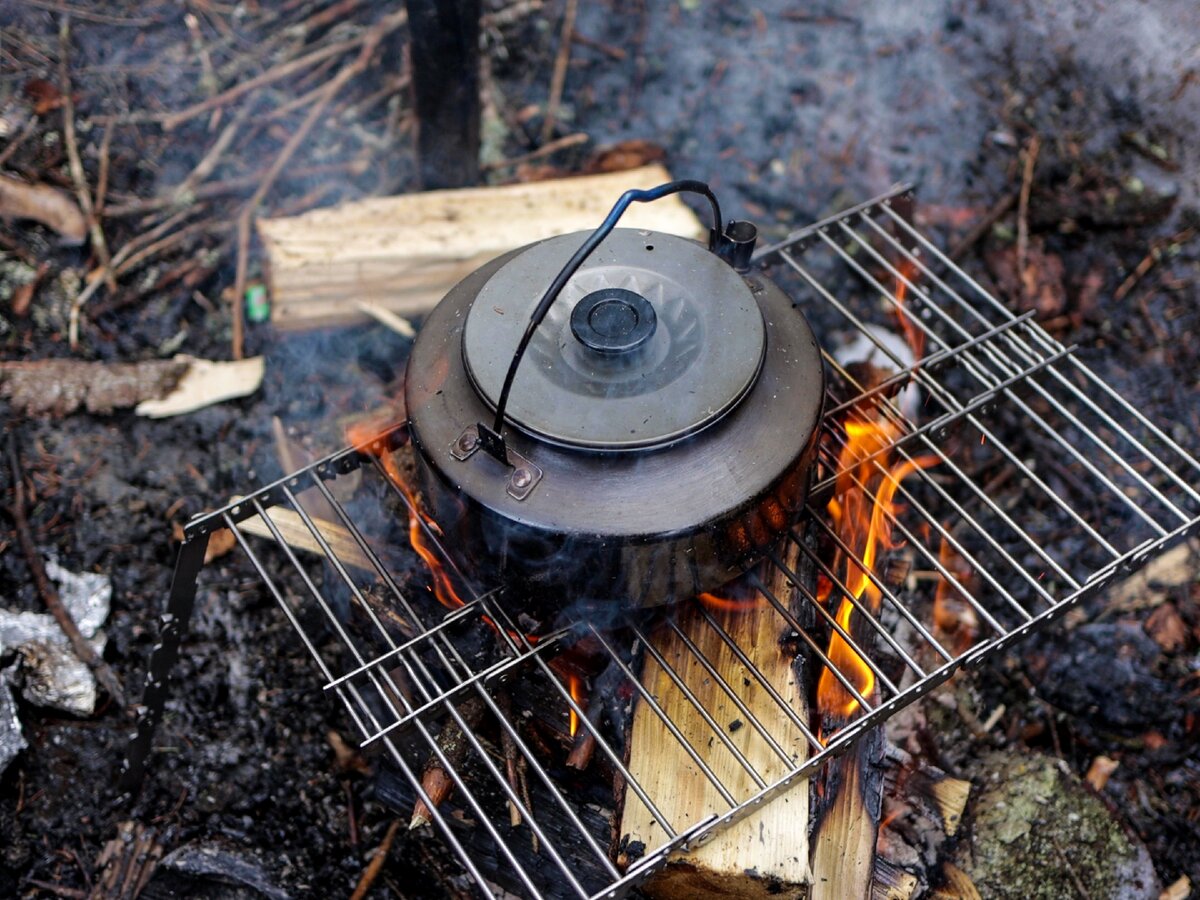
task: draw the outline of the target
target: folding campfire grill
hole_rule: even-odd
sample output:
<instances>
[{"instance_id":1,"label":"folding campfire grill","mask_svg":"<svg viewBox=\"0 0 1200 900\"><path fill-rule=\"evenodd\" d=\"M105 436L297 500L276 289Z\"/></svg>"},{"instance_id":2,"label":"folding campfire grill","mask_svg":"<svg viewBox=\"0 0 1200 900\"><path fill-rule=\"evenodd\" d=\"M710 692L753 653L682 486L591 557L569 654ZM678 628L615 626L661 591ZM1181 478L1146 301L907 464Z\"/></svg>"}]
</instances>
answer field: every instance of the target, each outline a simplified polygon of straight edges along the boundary
<instances>
[{"instance_id":1,"label":"folding campfire grill","mask_svg":"<svg viewBox=\"0 0 1200 900\"><path fill-rule=\"evenodd\" d=\"M869 730L948 679L957 670L995 655L1196 530L1200 522L1199 465L1178 442L1135 409L1027 315L1014 315L910 224L911 190L900 187L758 251L755 262L791 272L793 294L830 351L839 336L868 341L893 373L867 388L828 351L824 356L832 377L818 470L805 524L793 530L789 552L773 553L749 582L802 650L819 660L857 702L841 727L818 733L754 664L754 648L740 644L709 609L700 610L707 637L685 636L668 612L657 611L657 626L675 630L685 651L671 660L655 649L646 612L615 612L616 623L571 622L533 641L492 592L474 592L423 519L424 537L465 589L466 604L450 613L421 591L405 591L378 541L337 498L331 484L354 470L381 482L410 513L411 501L389 478L379 457L404 443L403 425L389 430L367 447L337 452L188 525L126 776L139 780L164 700L167 678L189 616L208 539L214 529L228 527L312 655L329 690L342 700L366 744L378 743L421 798L421 764L434 756L454 783L454 797L429 814L476 883L486 886L479 847L507 865L516 887L532 896L619 897L664 865L670 854L691 849L819 770ZM934 572L979 622L968 647L937 639L929 588L903 590L857 559L881 596L881 609L857 599L817 547L854 555L823 512L840 474L858 480L857 468L838 472L847 419L890 421L899 437L870 461L886 479L885 453L900 461L932 456L938 465L916 468L897 489L898 511L886 515L918 569ZM659 811L664 799L629 770L619 742L591 719L548 661L583 634L603 650L676 742L720 799L714 812L671 821ZM667 840L623 870L610 858L609 825L578 791L565 789L567 774L531 748L522 729L521 692L499 687L536 682L595 737L597 750L663 830ZM614 633L638 640L677 693L696 710L710 734L686 734L668 714L669 698L644 687ZM513 788L485 739L462 713L465 703L481 704L526 763L533 802ZM874 675L875 691L863 696L852 673L841 671L826 655L831 631L846 641ZM904 359L878 327L898 315L925 335L927 352L916 362ZM831 582L830 605L846 596L861 619L857 640L838 623L812 587L812 572ZM302 560L269 510L290 509L321 553ZM343 530L335 541L296 497L309 489L319 493ZM489 623L500 652L485 658L463 645L462 635L480 621ZM463 763L451 759L436 737L447 721L458 724L469 747ZM704 646L732 654L744 668L744 686L722 676ZM411 636L401 640L366 592L383 593ZM711 765L696 747L716 740L737 760L730 769ZM821 628L810 629L771 585L786 584ZM772 698L771 716L753 713L743 698L749 687ZM918 386L923 405L918 423L901 398L908 384ZM242 525L256 516L269 531L268 551ZM347 596L364 615L362 628L351 628L343 612ZM943 548L970 566L972 578L955 577ZM298 597L279 578L279 568L291 568L304 590ZM747 725L732 735L723 725L733 714ZM507 803L519 809L523 826L509 825ZM330 572L340 591L321 589ZM541 844L535 855L525 823ZM581 853L592 865L572 864Z\"/></svg>"}]
</instances>

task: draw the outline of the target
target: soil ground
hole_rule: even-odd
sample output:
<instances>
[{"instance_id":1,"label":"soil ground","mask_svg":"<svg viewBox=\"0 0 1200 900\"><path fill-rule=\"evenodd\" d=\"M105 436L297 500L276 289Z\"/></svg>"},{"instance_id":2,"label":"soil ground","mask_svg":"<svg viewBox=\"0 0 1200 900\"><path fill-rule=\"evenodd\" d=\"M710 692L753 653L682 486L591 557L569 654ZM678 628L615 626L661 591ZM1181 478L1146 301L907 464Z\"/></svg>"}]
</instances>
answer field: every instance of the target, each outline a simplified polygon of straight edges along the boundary
<instances>
[{"instance_id":1,"label":"soil ground","mask_svg":"<svg viewBox=\"0 0 1200 900\"><path fill-rule=\"evenodd\" d=\"M708 178L730 210L778 234L908 179L918 181L924 223L949 245L1021 183L1023 151L1040 140L1030 205L1031 241L1046 261L1040 318L1154 419L1173 424L1194 451L1200 447L1200 360L1196 204L1200 196L1200 10L1181 0L1040 5L938 0L902 5L871 0L798 11L791 3L626 2L581 3L575 30L592 41L574 46L555 133L586 132L588 145L492 177L529 177L578 168L600 146L633 140L658 145L676 176ZM25 220L0 223L0 357L136 361L181 353L228 358L235 218L306 112L286 105L328 80L351 54L250 92L217 119L202 114L168 131L162 118L314 47L354 36L388 10L380 3L77 3L64 42L58 2L11 0L0 11L0 146L5 174L74 191L65 145L60 60L69 72L85 178L93 191L105 169L104 236L114 252L177 212L197 227L92 297L76 351L67 346L68 305L98 261L94 245L66 247L54 232ZM132 806L119 805L113 779L129 726L110 705L86 721L22 705L27 749L0 777L0 895L90 888L97 854L127 818L155 825L167 850L198 843L227 849L283 893L322 896L349 893L391 819L364 779L337 770L326 735L349 725L318 690L315 670L238 553L208 565L147 787ZM161 422L123 413L23 419L2 406L36 495L29 511L38 547L70 569L109 573L115 586L107 657L132 695L139 694L175 555L171 526L279 475L270 428L273 415L317 452L338 446L339 417L386 399L403 371L407 342L378 326L299 336L251 325L246 350L267 356L267 381L255 396ZM1101 753L1121 761L1101 796L1147 847L1161 881L1200 880L1200 788L1196 679L1200 590L1194 578L1164 596L1186 628L1170 651L1145 636L1151 609L1124 610L1012 654L971 677L985 709L1007 708L996 730L1008 745L1047 751L1081 776ZM401 29L330 107L262 202L264 215L415 187ZM556 1L508 19L490 4L485 162L537 148L563 6ZM432 838L402 835L375 895L421 896L429 868L446 855ZM964 262L1018 307L1023 292L1002 274L1013 240L1008 216L970 250ZM42 608L8 519L0 517L0 597L8 608ZM214 171L176 202L153 205L185 180L233 120L239 129ZM1114 652L1123 658L1130 699L1117 716L1106 692L1079 688L1102 679ZM1110 299L1154 247L1160 256L1118 304ZM49 264L24 315L11 302L43 263ZM955 754L981 756L993 741L964 739ZM260 274L258 248L251 246L251 278ZM334 5L344 13L307 25Z\"/></svg>"}]
</instances>

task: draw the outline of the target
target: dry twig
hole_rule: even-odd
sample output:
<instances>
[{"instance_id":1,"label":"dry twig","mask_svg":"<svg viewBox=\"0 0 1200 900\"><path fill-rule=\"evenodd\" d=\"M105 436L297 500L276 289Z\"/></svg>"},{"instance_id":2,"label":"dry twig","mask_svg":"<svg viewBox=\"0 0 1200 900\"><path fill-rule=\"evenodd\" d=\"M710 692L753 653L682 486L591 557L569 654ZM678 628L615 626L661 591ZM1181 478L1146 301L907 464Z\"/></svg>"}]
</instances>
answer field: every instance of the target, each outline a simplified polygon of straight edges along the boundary
<instances>
[{"instance_id":1,"label":"dry twig","mask_svg":"<svg viewBox=\"0 0 1200 900\"><path fill-rule=\"evenodd\" d=\"M1003 197L995 204L989 210L947 254L951 261L957 262L977 243L985 237L995 224L1013 208L1018 202L1019 192L1013 192Z\"/></svg>"},{"instance_id":2,"label":"dry twig","mask_svg":"<svg viewBox=\"0 0 1200 900\"><path fill-rule=\"evenodd\" d=\"M1040 148L1040 136L1034 135L1030 140L1026 149L1022 182L1018 202L1017 242L1016 246L1018 278L1024 283L1023 274L1025 270L1028 246L1028 209L1032 186L1034 169Z\"/></svg>"},{"instance_id":3,"label":"dry twig","mask_svg":"<svg viewBox=\"0 0 1200 900\"><path fill-rule=\"evenodd\" d=\"M378 45L387 34L399 27L407 20L406 11L402 10L382 19L361 38L361 50L354 62L344 68L329 82L301 125L284 146L254 194L243 208L237 223L237 252L233 301L232 355L235 360L244 357L244 325L241 301L246 285L251 222L258 206L270 190L282 170L324 112L327 106L347 82L365 69Z\"/></svg>"},{"instance_id":4,"label":"dry twig","mask_svg":"<svg viewBox=\"0 0 1200 900\"><path fill-rule=\"evenodd\" d=\"M374 48L384 36L407 22L407 12L402 10L385 18L362 34L354 38L325 46L305 55L273 67L261 75L240 83L213 97L166 117L162 123L164 129L170 131L187 121L239 98L256 89L276 82L306 68L360 46Z\"/></svg>"},{"instance_id":5,"label":"dry twig","mask_svg":"<svg viewBox=\"0 0 1200 900\"><path fill-rule=\"evenodd\" d=\"M351 896L351 900L362 900L368 893L382 870L393 843L400 824L400 820L394 820L389 827L382 842L377 849Z\"/></svg>"},{"instance_id":6,"label":"dry twig","mask_svg":"<svg viewBox=\"0 0 1200 900\"><path fill-rule=\"evenodd\" d=\"M587 134L582 132L576 132L545 144L533 151L514 157L487 163L480 168L484 171L488 171L515 166L551 155L561 150L585 144L589 138Z\"/></svg>"},{"instance_id":7,"label":"dry twig","mask_svg":"<svg viewBox=\"0 0 1200 900\"><path fill-rule=\"evenodd\" d=\"M39 116L33 115L19 134L9 142L5 148L0 154L0 167L8 162L16 151L32 133L33 134L40 122Z\"/></svg>"},{"instance_id":8,"label":"dry twig","mask_svg":"<svg viewBox=\"0 0 1200 900\"><path fill-rule=\"evenodd\" d=\"M109 256L106 241L95 212L95 208L83 168L75 127L75 110L72 96L68 62L70 35L69 15L63 15L59 32L60 51L59 66L60 88L62 97L63 125L63 135L69 168L82 211L88 218L95 253L101 264L107 267ZM115 283L110 283L110 287L115 287Z\"/></svg>"},{"instance_id":9,"label":"dry twig","mask_svg":"<svg viewBox=\"0 0 1200 900\"><path fill-rule=\"evenodd\" d=\"M14 486L14 499L10 511L16 527L18 538L37 589L45 604L68 639L76 656L90 667L97 679L120 708L125 709L127 702L121 685L115 673L100 656L79 630L78 626L50 583L35 545L32 532L25 512L26 500L24 482L18 454L15 433L9 432L8 453L10 471Z\"/></svg>"},{"instance_id":10,"label":"dry twig","mask_svg":"<svg viewBox=\"0 0 1200 900\"><path fill-rule=\"evenodd\" d=\"M1114 302L1121 302L1160 259L1165 248L1191 241L1197 234L1197 229L1188 227L1164 240L1158 240L1152 243L1148 252L1126 279L1122 282L1114 292L1113 297Z\"/></svg>"},{"instance_id":11,"label":"dry twig","mask_svg":"<svg viewBox=\"0 0 1200 900\"><path fill-rule=\"evenodd\" d=\"M577 7L577 0L567 0L564 16L559 46L552 75L550 93L542 130L541 139L543 144L548 143L552 137L563 90L570 57Z\"/></svg>"}]
</instances>

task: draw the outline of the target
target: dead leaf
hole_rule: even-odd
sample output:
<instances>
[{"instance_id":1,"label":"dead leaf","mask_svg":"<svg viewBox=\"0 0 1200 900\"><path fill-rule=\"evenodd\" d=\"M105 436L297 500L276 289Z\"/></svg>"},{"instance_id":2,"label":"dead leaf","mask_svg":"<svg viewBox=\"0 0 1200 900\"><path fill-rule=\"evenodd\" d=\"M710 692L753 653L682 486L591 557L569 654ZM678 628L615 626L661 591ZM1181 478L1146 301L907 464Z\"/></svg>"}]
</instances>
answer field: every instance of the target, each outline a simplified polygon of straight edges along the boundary
<instances>
[{"instance_id":1,"label":"dead leaf","mask_svg":"<svg viewBox=\"0 0 1200 900\"><path fill-rule=\"evenodd\" d=\"M213 531L210 535L205 554L204 563L207 564L229 553L237 544L236 537L230 529L222 528Z\"/></svg>"},{"instance_id":2,"label":"dead leaf","mask_svg":"<svg viewBox=\"0 0 1200 900\"><path fill-rule=\"evenodd\" d=\"M632 139L597 149L583 167L583 173L596 174L624 171L641 167L653 163L662 163L666 157L666 149L648 140Z\"/></svg>"},{"instance_id":3,"label":"dead leaf","mask_svg":"<svg viewBox=\"0 0 1200 900\"><path fill-rule=\"evenodd\" d=\"M1157 731L1149 731L1142 736L1143 744L1147 750L1154 751L1162 748L1168 743L1167 738Z\"/></svg>"},{"instance_id":4,"label":"dead leaf","mask_svg":"<svg viewBox=\"0 0 1200 900\"><path fill-rule=\"evenodd\" d=\"M24 87L24 93L33 105L33 110L36 116L43 116L47 113L60 108L65 104L66 100L64 96L56 85L46 79L31 79Z\"/></svg>"},{"instance_id":5,"label":"dead leaf","mask_svg":"<svg viewBox=\"0 0 1200 900\"><path fill-rule=\"evenodd\" d=\"M1119 766L1119 761L1101 755L1094 758L1085 776L1087 783L1097 792L1102 792L1111 775Z\"/></svg>"},{"instance_id":6,"label":"dead leaf","mask_svg":"<svg viewBox=\"0 0 1200 900\"><path fill-rule=\"evenodd\" d=\"M35 220L60 233L66 243L74 245L82 244L88 233L87 221L74 200L64 192L44 184L28 184L0 174L0 218Z\"/></svg>"},{"instance_id":7,"label":"dead leaf","mask_svg":"<svg viewBox=\"0 0 1200 900\"><path fill-rule=\"evenodd\" d=\"M25 284L17 286L12 293L11 306L13 315L21 319L28 314L33 298L42 281L49 270L49 262L42 262L33 278Z\"/></svg>"},{"instance_id":8,"label":"dead leaf","mask_svg":"<svg viewBox=\"0 0 1200 900\"><path fill-rule=\"evenodd\" d=\"M368 775L372 772L370 765L357 749L350 746L336 730L328 730L326 737L328 743L333 750L335 755L337 768L344 772L357 772L364 775Z\"/></svg>"},{"instance_id":9,"label":"dead leaf","mask_svg":"<svg viewBox=\"0 0 1200 900\"><path fill-rule=\"evenodd\" d=\"M986 260L1003 293L1016 299L1021 311L1035 309L1040 317L1048 318L1060 315L1067 309L1067 298L1064 283L1064 266L1059 256L1046 250L1040 238L1034 237L1029 242L1024 269L1017 272L1016 245L1008 245L998 250L986 254Z\"/></svg>"},{"instance_id":10,"label":"dead leaf","mask_svg":"<svg viewBox=\"0 0 1200 900\"><path fill-rule=\"evenodd\" d=\"M1191 893L1191 883L1189 877L1185 875L1175 881L1160 894L1158 900L1187 900Z\"/></svg>"},{"instance_id":11,"label":"dead leaf","mask_svg":"<svg viewBox=\"0 0 1200 900\"><path fill-rule=\"evenodd\" d=\"M1147 633L1166 653L1174 654L1186 650L1189 640L1189 630L1173 603L1167 602L1157 607L1146 620L1144 626Z\"/></svg>"}]
</instances>

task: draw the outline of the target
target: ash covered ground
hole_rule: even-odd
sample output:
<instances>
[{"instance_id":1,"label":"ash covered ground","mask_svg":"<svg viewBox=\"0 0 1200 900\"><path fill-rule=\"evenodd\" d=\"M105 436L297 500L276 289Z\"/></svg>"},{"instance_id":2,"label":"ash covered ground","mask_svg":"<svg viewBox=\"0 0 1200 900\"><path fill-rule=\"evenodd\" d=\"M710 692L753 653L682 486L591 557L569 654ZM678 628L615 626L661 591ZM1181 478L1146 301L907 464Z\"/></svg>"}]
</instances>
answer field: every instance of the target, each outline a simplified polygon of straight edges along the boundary
<instances>
[{"instance_id":1,"label":"ash covered ground","mask_svg":"<svg viewBox=\"0 0 1200 900\"><path fill-rule=\"evenodd\" d=\"M1151 418L1169 424L1196 450L1200 431L1196 211L1200 187L1200 11L1186 2L1035 5L945 2L828 4L683 3L581 3L571 57L556 134L586 133L589 143L533 164L494 170L496 179L576 171L616 142L633 161L661 155L675 176L709 179L733 215L754 219L773 237L906 180L918 181L923 223L950 246L1021 184L1024 152L1040 141L1029 204L1032 295L1013 271L1011 213L970 248L963 262L1016 308L1032 301L1050 332L1071 344ZM69 304L96 263L93 248L64 246L54 231L22 220L0 224L0 352L5 360L141 361L181 353L227 359L236 245L232 222L306 112L285 107L333 74L309 69L243 96L218 123L203 115L166 131L161 118L316 46L355 36L390 9L365 1L309 27L331 4L79 4L64 38L55 3L10 1L0 13L1 170L23 180L73 190L64 139L60 60L69 72L84 171L92 188L106 169L105 238L117 249L186 207L193 231L91 300L75 352L66 343ZM348 895L392 818L360 773L338 767L327 733L351 734L342 712L320 692L316 670L246 562L235 552L207 566L149 779L136 801L120 803L114 779L130 725L110 703L83 719L20 703L27 747L0 777L0 892L7 896L90 890L99 874L95 860L125 820L152 827L165 852L185 851L173 878L149 890L230 891L187 860L202 851L218 857L246 895ZM339 446L342 417L386 401L402 376L408 342L379 326L297 336L259 325L248 330L247 351L266 355L266 381L255 396L160 422L130 413L25 416L3 402L32 493L28 514L39 551L70 570L108 574L114 586L106 656L132 697L139 695L177 549L171 526L281 474L270 427L273 416L317 453ZM1101 754L1121 760L1101 796L1145 846L1164 885L1185 874L1200 885L1200 806L1195 687L1200 592L1193 575L1150 608L1094 606L1100 619L1013 653L974 677L982 708L1007 707L993 737L963 736L951 761L965 770L995 742L1052 754L1079 775ZM415 188L411 115L403 84L405 32L398 30L316 126L261 206L264 215ZM558 2L504 18L502 5L488 5L486 161L537 149L563 9ZM448 866L436 838L401 834L374 895L439 894L428 873ZM43 608L9 519L0 515L0 605L17 611ZM241 105L251 112L230 150L184 204L142 208L186 180ZM1149 619L1168 604L1183 628L1165 646ZM24 315L11 302L47 263ZM1155 263L1115 302L1111 299L1153 249ZM260 251L251 247L251 276L260 274ZM15 502L7 470L4 502Z\"/></svg>"}]
</instances>

